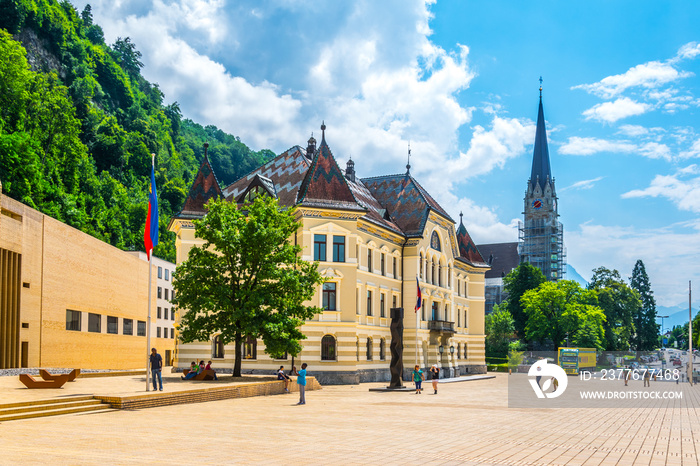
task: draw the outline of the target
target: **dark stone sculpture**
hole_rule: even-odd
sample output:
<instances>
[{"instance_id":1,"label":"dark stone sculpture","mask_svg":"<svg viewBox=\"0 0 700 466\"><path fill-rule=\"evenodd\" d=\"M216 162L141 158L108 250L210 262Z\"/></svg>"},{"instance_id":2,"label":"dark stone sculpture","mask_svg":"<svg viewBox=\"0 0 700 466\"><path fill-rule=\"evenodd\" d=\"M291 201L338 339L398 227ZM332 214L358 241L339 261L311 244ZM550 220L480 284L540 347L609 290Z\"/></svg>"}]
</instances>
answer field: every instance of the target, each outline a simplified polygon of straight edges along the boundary
<instances>
[{"instance_id":1,"label":"dark stone sculpture","mask_svg":"<svg viewBox=\"0 0 700 466\"><path fill-rule=\"evenodd\" d=\"M391 379L389 389L403 388L402 382L403 364L402 356L403 350L403 332L404 328L403 323L403 308L390 308L391 324L390 326L392 338L390 346L391 356L391 365L390 363Z\"/></svg>"}]
</instances>

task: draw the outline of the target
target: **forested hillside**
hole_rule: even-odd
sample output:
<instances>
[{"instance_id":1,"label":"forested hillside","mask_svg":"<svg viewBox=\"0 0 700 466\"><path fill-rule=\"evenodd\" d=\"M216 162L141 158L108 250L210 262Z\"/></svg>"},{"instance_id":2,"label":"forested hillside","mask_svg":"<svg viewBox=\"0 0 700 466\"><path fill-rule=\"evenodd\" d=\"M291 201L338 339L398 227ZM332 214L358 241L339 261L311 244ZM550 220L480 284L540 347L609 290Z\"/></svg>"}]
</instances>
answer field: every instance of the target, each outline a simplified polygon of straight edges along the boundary
<instances>
[{"instance_id":1,"label":"forested hillside","mask_svg":"<svg viewBox=\"0 0 700 466\"><path fill-rule=\"evenodd\" d=\"M175 258L173 235L167 231L168 221L181 207L190 184L203 156L202 144L209 141L210 158L220 181L224 186L272 157L271 151L253 152L236 137L225 133L213 126L204 127L182 117L177 101L166 106L164 92L141 76L141 54L129 38L118 38L114 44L106 45L101 27L93 22L90 5L79 13L69 2L52 0L0 0L0 177L3 193L115 246L127 250L143 250L142 234L147 210L151 154L156 154L156 180L159 198L160 240L154 254L172 262Z\"/></svg>"}]
</instances>

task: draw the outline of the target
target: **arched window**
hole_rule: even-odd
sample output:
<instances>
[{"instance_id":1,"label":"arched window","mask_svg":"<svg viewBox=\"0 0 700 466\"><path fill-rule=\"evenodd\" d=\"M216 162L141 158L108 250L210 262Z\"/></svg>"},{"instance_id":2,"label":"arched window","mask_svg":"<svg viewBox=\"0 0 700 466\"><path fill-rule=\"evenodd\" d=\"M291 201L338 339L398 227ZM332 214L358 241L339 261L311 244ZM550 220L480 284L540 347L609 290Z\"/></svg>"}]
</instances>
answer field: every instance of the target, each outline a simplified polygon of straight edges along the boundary
<instances>
[{"instance_id":1,"label":"arched window","mask_svg":"<svg viewBox=\"0 0 700 466\"><path fill-rule=\"evenodd\" d=\"M220 335L216 335L213 340L212 345L212 358L224 358L224 345Z\"/></svg>"},{"instance_id":2,"label":"arched window","mask_svg":"<svg viewBox=\"0 0 700 466\"><path fill-rule=\"evenodd\" d=\"M441 251L441 248L440 239L436 231L433 231L430 244L432 248L438 251Z\"/></svg>"},{"instance_id":3,"label":"arched window","mask_svg":"<svg viewBox=\"0 0 700 466\"><path fill-rule=\"evenodd\" d=\"M372 339L368 337L366 343L366 359L369 361L373 360L372 359L372 354L373 350L372 345Z\"/></svg>"},{"instance_id":4,"label":"arched window","mask_svg":"<svg viewBox=\"0 0 700 466\"><path fill-rule=\"evenodd\" d=\"M243 359L257 359L257 340L249 336L243 344Z\"/></svg>"},{"instance_id":5,"label":"arched window","mask_svg":"<svg viewBox=\"0 0 700 466\"><path fill-rule=\"evenodd\" d=\"M443 269L442 264L439 264L438 267L438 284L441 288L443 285Z\"/></svg>"},{"instance_id":6,"label":"arched window","mask_svg":"<svg viewBox=\"0 0 700 466\"><path fill-rule=\"evenodd\" d=\"M321 345L321 360L336 360L336 340L334 336L330 335L326 335L322 338Z\"/></svg>"},{"instance_id":7,"label":"arched window","mask_svg":"<svg viewBox=\"0 0 700 466\"><path fill-rule=\"evenodd\" d=\"M447 287L450 288L451 288L451 276L452 272L451 270L451 266L448 266L447 273Z\"/></svg>"},{"instance_id":8,"label":"arched window","mask_svg":"<svg viewBox=\"0 0 700 466\"><path fill-rule=\"evenodd\" d=\"M458 344L456 346L456 357L457 359L461 359L461 351L460 353L461 346L462 345Z\"/></svg>"},{"instance_id":9,"label":"arched window","mask_svg":"<svg viewBox=\"0 0 700 466\"><path fill-rule=\"evenodd\" d=\"M386 359L385 348L385 340L383 337L380 341L380 349L379 347L380 353L380 360L384 360Z\"/></svg>"},{"instance_id":10,"label":"arched window","mask_svg":"<svg viewBox=\"0 0 700 466\"><path fill-rule=\"evenodd\" d=\"M420 279L423 279L423 256L421 251L420 255L419 264L419 271Z\"/></svg>"},{"instance_id":11,"label":"arched window","mask_svg":"<svg viewBox=\"0 0 700 466\"><path fill-rule=\"evenodd\" d=\"M431 284L436 284L436 265L434 259L433 260L431 263L432 267L431 278Z\"/></svg>"}]
</instances>

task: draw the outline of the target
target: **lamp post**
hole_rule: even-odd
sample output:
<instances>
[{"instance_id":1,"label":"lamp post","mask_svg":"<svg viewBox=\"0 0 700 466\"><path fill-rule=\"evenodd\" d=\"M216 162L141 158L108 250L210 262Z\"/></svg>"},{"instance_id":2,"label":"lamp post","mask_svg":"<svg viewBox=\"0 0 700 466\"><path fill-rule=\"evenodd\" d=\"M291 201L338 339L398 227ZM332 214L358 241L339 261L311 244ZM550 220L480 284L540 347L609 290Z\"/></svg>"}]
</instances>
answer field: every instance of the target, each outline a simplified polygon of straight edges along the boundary
<instances>
[{"instance_id":1,"label":"lamp post","mask_svg":"<svg viewBox=\"0 0 700 466\"><path fill-rule=\"evenodd\" d=\"M661 328L662 344L662 348L664 348L664 342L663 344L664 336L664 332L663 319L670 317L667 315L665 316L658 316L662 321Z\"/></svg>"},{"instance_id":2,"label":"lamp post","mask_svg":"<svg viewBox=\"0 0 700 466\"><path fill-rule=\"evenodd\" d=\"M452 346L454 345L450 346L450 353L453 354L454 354L455 350L454 346Z\"/></svg>"},{"instance_id":3,"label":"lamp post","mask_svg":"<svg viewBox=\"0 0 700 466\"><path fill-rule=\"evenodd\" d=\"M444 352L444 348L443 345L440 345L438 348L439 353L441 356Z\"/></svg>"}]
</instances>

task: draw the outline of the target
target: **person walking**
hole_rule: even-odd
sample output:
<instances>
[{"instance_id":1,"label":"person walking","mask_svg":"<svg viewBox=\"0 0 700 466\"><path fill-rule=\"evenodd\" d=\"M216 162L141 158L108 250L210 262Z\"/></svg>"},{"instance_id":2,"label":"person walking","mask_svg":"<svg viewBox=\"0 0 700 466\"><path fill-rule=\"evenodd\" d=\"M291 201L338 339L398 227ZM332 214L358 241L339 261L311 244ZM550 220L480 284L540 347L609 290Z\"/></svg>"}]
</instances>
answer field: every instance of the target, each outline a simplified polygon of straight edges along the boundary
<instances>
[{"instance_id":1,"label":"person walking","mask_svg":"<svg viewBox=\"0 0 700 466\"><path fill-rule=\"evenodd\" d=\"M156 348L151 348L150 363L153 386L154 391L158 390L157 382L158 383L160 391L163 391L162 374L161 376L163 361L161 355L157 353Z\"/></svg>"},{"instance_id":2,"label":"person walking","mask_svg":"<svg viewBox=\"0 0 700 466\"><path fill-rule=\"evenodd\" d=\"M434 390L434 394L437 394L437 389L440 369L439 368L436 364L433 364L430 370L432 382L432 385Z\"/></svg>"},{"instance_id":3,"label":"person walking","mask_svg":"<svg viewBox=\"0 0 700 466\"><path fill-rule=\"evenodd\" d=\"M306 378L307 370L306 372L307 364L303 363L300 371L298 371L297 383L299 387L300 397L299 401L296 405L305 405L305 394Z\"/></svg>"},{"instance_id":4,"label":"person walking","mask_svg":"<svg viewBox=\"0 0 700 466\"><path fill-rule=\"evenodd\" d=\"M425 378L422 370L420 370L420 366L419 365L415 365L414 370L412 373L414 382L416 387L416 394L420 394L422 391L422 382Z\"/></svg>"}]
</instances>

